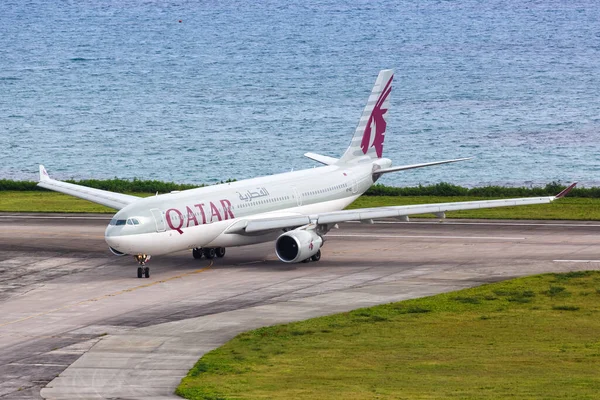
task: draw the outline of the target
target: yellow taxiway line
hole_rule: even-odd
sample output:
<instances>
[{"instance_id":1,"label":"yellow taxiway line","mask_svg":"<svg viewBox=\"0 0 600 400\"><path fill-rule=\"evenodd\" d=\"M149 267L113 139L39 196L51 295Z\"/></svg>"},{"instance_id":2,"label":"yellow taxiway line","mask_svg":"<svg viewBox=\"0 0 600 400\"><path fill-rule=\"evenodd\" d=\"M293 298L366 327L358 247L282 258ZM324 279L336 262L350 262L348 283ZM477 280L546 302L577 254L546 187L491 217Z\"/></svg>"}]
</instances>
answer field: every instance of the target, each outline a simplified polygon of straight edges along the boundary
<instances>
[{"instance_id":1,"label":"yellow taxiway line","mask_svg":"<svg viewBox=\"0 0 600 400\"><path fill-rule=\"evenodd\" d=\"M53 309L11 321L0 324L1 327L21 322L41 316L47 315L56 311L60 311L84 304L86 303L99 301L103 299L117 296L163 283L204 272L210 269L213 265L213 259L208 266L194 271L188 272L168 278L133 287L125 289L112 293L89 299L83 300L78 302Z\"/></svg>"}]
</instances>

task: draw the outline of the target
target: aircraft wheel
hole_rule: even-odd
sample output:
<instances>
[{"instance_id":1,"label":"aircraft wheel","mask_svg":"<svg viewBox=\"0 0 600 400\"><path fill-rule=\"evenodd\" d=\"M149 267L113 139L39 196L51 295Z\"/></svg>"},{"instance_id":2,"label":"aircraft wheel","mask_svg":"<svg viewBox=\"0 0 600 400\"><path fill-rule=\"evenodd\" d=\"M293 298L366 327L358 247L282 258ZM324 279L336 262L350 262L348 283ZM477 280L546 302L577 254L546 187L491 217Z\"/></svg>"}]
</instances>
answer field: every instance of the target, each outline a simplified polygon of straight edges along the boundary
<instances>
[{"instance_id":1,"label":"aircraft wheel","mask_svg":"<svg viewBox=\"0 0 600 400\"><path fill-rule=\"evenodd\" d=\"M149 278L150 276L150 272L149 267L145 267L144 270L144 276L145 278Z\"/></svg>"},{"instance_id":2,"label":"aircraft wheel","mask_svg":"<svg viewBox=\"0 0 600 400\"><path fill-rule=\"evenodd\" d=\"M137 278L142 278L143 274L143 269L142 267L138 267L137 272Z\"/></svg>"},{"instance_id":3,"label":"aircraft wheel","mask_svg":"<svg viewBox=\"0 0 600 400\"><path fill-rule=\"evenodd\" d=\"M215 248L206 248L202 250L204 255L207 259L213 259L216 255L216 253Z\"/></svg>"},{"instance_id":4,"label":"aircraft wheel","mask_svg":"<svg viewBox=\"0 0 600 400\"><path fill-rule=\"evenodd\" d=\"M226 249L223 247L220 247L216 248L216 256L219 258L225 257L224 256L226 252Z\"/></svg>"},{"instance_id":5,"label":"aircraft wheel","mask_svg":"<svg viewBox=\"0 0 600 400\"><path fill-rule=\"evenodd\" d=\"M192 250L193 258L196 259L201 259L203 254L202 249L195 248Z\"/></svg>"},{"instance_id":6,"label":"aircraft wheel","mask_svg":"<svg viewBox=\"0 0 600 400\"><path fill-rule=\"evenodd\" d=\"M302 260L302 263L307 263L311 261L311 260L310 256L309 258Z\"/></svg>"},{"instance_id":7,"label":"aircraft wheel","mask_svg":"<svg viewBox=\"0 0 600 400\"><path fill-rule=\"evenodd\" d=\"M321 250L318 250L318 252L312 256L311 255L311 260L317 262L315 261L319 261L321 257Z\"/></svg>"}]
</instances>

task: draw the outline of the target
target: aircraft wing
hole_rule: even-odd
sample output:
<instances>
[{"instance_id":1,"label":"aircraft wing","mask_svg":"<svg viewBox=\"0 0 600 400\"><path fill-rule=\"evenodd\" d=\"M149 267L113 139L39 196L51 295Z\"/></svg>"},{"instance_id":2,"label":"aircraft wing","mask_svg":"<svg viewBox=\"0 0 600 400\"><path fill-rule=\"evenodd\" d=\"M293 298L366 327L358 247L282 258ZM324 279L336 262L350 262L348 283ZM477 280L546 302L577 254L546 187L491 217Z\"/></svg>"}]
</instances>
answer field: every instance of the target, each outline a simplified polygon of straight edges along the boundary
<instances>
[{"instance_id":1,"label":"aircraft wing","mask_svg":"<svg viewBox=\"0 0 600 400\"><path fill-rule=\"evenodd\" d=\"M40 175L38 186L51 190L63 193L112 208L119 210L128 205L140 199L139 197L123 194L98 189L90 188L85 186L73 184L52 179L49 176L43 165L39 165Z\"/></svg>"},{"instance_id":2,"label":"aircraft wing","mask_svg":"<svg viewBox=\"0 0 600 400\"><path fill-rule=\"evenodd\" d=\"M368 221L381 218L397 218L407 220L407 216L419 214L437 214L441 216L444 212L453 211L513 206L545 204L565 196L576 186L575 182L556 196L475 201L398 206L367 208L320 213L311 215L293 214L286 216L265 217L241 221L235 224L228 233L250 234L281 229L291 229L310 224L323 225L331 225L342 222L353 221Z\"/></svg>"}]
</instances>

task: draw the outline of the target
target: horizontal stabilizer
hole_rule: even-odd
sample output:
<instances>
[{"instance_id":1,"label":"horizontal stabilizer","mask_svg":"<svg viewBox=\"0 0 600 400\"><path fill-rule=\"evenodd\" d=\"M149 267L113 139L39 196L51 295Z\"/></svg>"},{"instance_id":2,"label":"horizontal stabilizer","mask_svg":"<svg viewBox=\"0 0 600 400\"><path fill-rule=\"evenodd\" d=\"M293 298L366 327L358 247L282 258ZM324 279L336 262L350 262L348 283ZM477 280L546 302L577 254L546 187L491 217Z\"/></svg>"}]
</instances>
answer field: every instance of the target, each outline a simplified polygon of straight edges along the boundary
<instances>
[{"instance_id":1,"label":"horizontal stabilizer","mask_svg":"<svg viewBox=\"0 0 600 400\"><path fill-rule=\"evenodd\" d=\"M314 153L309 152L304 154L304 156L305 156L320 163L327 165L331 165L338 161L338 159L333 157L326 156Z\"/></svg>"},{"instance_id":2,"label":"horizontal stabilizer","mask_svg":"<svg viewBox=\"0 0 600 400\"><path fill-rule=\"evenodd\" d=\"M469 160L473 159L473 157L467 157L469 158L464 158L448 160L432 162L419 164L415 164L402 166L392 167L381 169L374 171L374 174L382 174L399 171L419 168L437 165Z\"/></svg>"}]
</instances>

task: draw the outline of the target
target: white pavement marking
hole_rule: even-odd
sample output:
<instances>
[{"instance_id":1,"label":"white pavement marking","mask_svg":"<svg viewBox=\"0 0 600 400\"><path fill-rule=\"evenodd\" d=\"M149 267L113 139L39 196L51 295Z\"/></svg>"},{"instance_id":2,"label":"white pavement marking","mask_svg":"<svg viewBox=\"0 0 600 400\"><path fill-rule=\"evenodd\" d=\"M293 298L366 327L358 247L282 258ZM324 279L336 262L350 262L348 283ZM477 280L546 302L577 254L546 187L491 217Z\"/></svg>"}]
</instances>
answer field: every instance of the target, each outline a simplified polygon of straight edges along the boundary
<instances>
[{"instance_id":1,"label":"white pavement marking","mask_svg":"<svg viewBox=\"0 0 600 400\"><path fill-rule=\"evenodd\" d=\"M557 262L562 263L560 262L569 263L600 263L600 260L553 260L553 262Z\"/></svg>"},{"instance_id":2,"label":"white pavement marking","mask_svg":"<svg viewBox=\"0 0 600 400\"><path fill-rule=\"evenodd\" d=\"M591 224L569 223L550 221L544 223L532 222L507 222L489 221L483 220L475 222L467 222L433 219L430 221L412 221L408 222L394 221L385 221L375 220L375 224L404 224L437 225L441 224L446 225L467 225L490 226L550 226L573 227L596 227L600 228L600 224ZM14 214L12 215L0 215L0 218L11 219L17 218L22 219L62 219L85 220L108 220L113 216L107 213L106 216L92 215L18 215ZM344 223L362 223L359 221L347 221Z\"/></svg>"},{"instance_id":3,"label":"white pavement marking","mask_svg":"<svg viewBox=\"0 0 600 400\"><path fill-rule=\"evenodd\" d=\"M328 234L327 237L353 237L376 238L414 238L437 239L465 239L488 240L525 240L525 237L505 237L483 236L453 236L431 235L383 235L361 234Z\"/></svg>"},{"instance_id":4,"label":"white pavement marking","mask_svg":"<svg viewBox=\"0 0 600 400\"><path fill-rule=\"evenodd\" d=\"M396 221L374 221L375 224L401 224L408 225L412 224L431 225L467 225L490 226L545 226L576 227L596 227L600 228L600 224L588 224L566 223L557 223L553 221L548 221L547 223L525 222L516 223L512 222L496 222L498 221L490 222L486 221L476 222L459 222L435 219L431 221L412 221L408 222ZM359 221L348 221L344 223L362 223Z\"/></svg>"},{"instance_id":5,"label":"white pavement marking","mask_svg":"<svg viewBox=\"0 0 600 400\"><path fill-rule=\"evenodd\" d=\"M13 219L17 218L18 219L63 219L86 220L110 220L112 216L108 214L105 216L91 216L93 215L87 216L82 215L80 216L51 216L41 215L37 216L29 215L0 215L0 218Z\"/></svg>"},{"instance_id":6,"label":"white pavement marking","mask_svg":"<svg viewBox=\"0 0 600 400\"><path fill-rule=\"evenodd\" d=\"M62 367L66 368L71 364L62 364L42 363L34 363L30 364L22 363L10 363L9 366L31 366L50 367Z\"/></svg>"}]
</instances>

